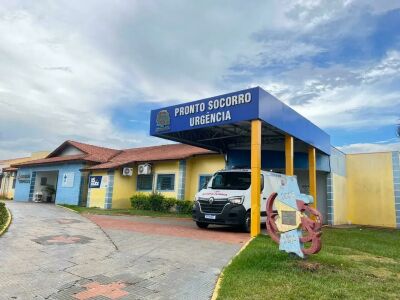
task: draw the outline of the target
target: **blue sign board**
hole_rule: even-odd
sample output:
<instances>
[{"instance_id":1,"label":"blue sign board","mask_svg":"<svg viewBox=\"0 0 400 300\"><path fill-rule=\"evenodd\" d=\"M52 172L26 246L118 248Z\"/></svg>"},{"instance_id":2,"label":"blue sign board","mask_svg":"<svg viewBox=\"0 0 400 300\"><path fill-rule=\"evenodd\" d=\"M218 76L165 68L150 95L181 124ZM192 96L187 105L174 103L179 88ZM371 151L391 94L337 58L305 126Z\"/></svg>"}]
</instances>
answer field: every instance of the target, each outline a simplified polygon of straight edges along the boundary
<instances>
[{"instance_id":1,"label":"blue sign board","mask_svg":"<svg viewBox=\"0 0 400 300\"><path fill-rule=\"evenodd\" d=\"M196 145L207 148L210 147L210 144L203 144L197 140L196 134L185 135L185 137L174 134L179 132L194 131L198 129L259 119L270 125L285 134L286 133L308 144L329 155L331 148L329 135L281 101L259 87L248 89L200 100L167 107L151 111L151 116L150 135Z\"/></svg>"},{"instance_id":2,"label":"blue sign board","mask_svg":"<svg viewBox=\"0 0 400 300\"><path fill-rule=\"evenodd\" d=\"M258 88L254 88L196 101L173 106L157 110L151 111L151 126L150 133L153 135L189 130L232 123L240 121L250 120L258 118Z\"/></svg>"},{"instance_id":3,"label":"blue sign board","mask_svg":"<svg viewBox=\"0 0 400 300\"><path fill-rule=\"evenodd\" d=\"M101 187L102 177L103 176L89 176L89 188L99 188Z\"/></svg>"}]
</instances>

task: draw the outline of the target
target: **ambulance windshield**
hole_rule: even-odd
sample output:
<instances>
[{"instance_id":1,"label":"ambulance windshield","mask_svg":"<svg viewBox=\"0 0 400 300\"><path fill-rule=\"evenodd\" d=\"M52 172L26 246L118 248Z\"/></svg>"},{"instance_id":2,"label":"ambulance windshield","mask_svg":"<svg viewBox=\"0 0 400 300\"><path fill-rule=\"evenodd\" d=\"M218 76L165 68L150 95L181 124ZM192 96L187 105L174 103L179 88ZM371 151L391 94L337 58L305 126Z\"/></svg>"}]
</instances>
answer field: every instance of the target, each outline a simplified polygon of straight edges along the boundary
<instances>
[{"instance_id":1,"label":"ambulance windshield","mask_svg":"<svg viewBox=\"0 0 400 300\"><path fill-rule=\"evenodd\" d=\"M231 190L247 190L250 186L251 180L251 176L249 172L219 172L214 175L212 180L211 189Z\"/></svg>"}]
</instances>

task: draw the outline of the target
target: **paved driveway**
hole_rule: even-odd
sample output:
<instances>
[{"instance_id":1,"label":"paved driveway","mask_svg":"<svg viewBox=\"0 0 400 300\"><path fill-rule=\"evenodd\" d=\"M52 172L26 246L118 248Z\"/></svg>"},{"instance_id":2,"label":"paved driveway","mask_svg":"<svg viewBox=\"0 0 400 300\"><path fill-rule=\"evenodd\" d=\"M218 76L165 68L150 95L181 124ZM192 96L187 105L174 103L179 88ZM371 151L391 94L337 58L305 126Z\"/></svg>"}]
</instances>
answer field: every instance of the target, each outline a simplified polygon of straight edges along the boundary
<instances>
[{"instance_id":1,"label":"paved driveway","mask_svg":"<svg viewBox=\"0 0 400 300\"><path fill-rule=\"evenodd\" d=\"M0 238L0 299L208 299L211 295L218 275L223 267L248 239L248 235L219 229L203 230L197 229L191 221L186 219L88 215L84 217L54 205L6 202L13 215L13 222L8 232Z\"/></svg>"}]
</instances>

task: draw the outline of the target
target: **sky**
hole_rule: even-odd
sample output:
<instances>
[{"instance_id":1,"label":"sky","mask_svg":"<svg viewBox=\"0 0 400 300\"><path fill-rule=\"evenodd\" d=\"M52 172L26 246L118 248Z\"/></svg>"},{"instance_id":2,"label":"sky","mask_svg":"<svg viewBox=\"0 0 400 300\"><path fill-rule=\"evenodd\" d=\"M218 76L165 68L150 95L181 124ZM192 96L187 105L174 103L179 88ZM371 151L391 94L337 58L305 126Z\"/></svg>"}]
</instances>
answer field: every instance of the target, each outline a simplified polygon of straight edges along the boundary
<instances>
[{"instance_id":1,"label":"sky","mask_svg":"<svg viewBox=\"0 0 400 300\"><path fill-rule=\"evenodd\" d=\"M65 140L70 139L119 149L167 143L149 136L149 117L151 109L195 100L256 86L260 86L325 130L331 137L331 143L346 153L400 150L400 139L395 135L400 116L400 1L373 0L317 1L294 0L246 1L158 1L84 0L33 1L1 0L0 5L0 160L29 155L31 151L53 150Z\"/></svg>"}]
</instances>

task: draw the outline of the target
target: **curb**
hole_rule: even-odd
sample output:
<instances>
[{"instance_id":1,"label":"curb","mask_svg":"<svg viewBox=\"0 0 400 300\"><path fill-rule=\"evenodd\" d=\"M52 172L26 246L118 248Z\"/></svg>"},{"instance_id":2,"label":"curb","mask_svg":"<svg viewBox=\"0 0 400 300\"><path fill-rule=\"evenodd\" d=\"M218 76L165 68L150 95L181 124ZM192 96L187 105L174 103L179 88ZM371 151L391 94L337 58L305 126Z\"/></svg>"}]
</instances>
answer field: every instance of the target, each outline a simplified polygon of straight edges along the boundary
<instances>
[{"instance_id":1,"label":"curb","mask_svg":"<svg viewBox=\"0 0 400 300\"><path fill-rule=\"evenodd\" d=\"M66 206L56 204L56 206L70 211L80 215L83 216L87 214L88 215L110 216L129 216L136 217L155 218L160 218L173 219L181 221L192 221L192 218L189 216L182 217L170 216L154 216L129 214L120 213L118 214L106 214L94 213L89 211L85 212L79 212L68 207L64 207Z\"/></svg>"},{"instance_id":2,"label":"curb","mask_svg":"<svg viewBox=\"0 0 400 300\"><path fill-rule=\"evenodd\" d=\"M83 218L87 220L91 223L93 224L100 229L107 238L112 244L117 251L119 251L119 249L118 247L107 233L96 223L90 219L86 217L85 218L85 213L81 213L72 209L61 205L57 205L57 206L69 211L70 211L81 216Z\"/></svg>"},{"instance_id":3,"label":"curb","mask_svg":"<svg viewBox=\"0 0 400 300\"><path fill-rule=\"evenodd\" d=\"M12 215L9 209L6 206L6 210L8 214L8 219L5 225L0 231L0 236L2 236L8 229L11 223L12 219Z\"/></svg>"},{"instance_id":4,"label":"curb","mask_svg":"<svg viewBox=\"0 0 400 300\"><path fill-rule=\"evenodd\" d=\"M80 215L80 213L70 208L60 205L56 204L57 207L60 207L64 209L75 213Z\"/></svg>"},{"instance_id":5,"label":"curb","mask_svg":"<svg viewBox=\"0 0 400 300\"><path fill-rule=\"evenodd\" d=\"M250 242L254 240L254 236L247 241L235 255L223 269L220 274L217 281L212 295L211 300L215 300L218 298L219 292L221 286L222 278L223 280L224 271L232 262L250 243Z\"/></svg>"}]
</instances>

